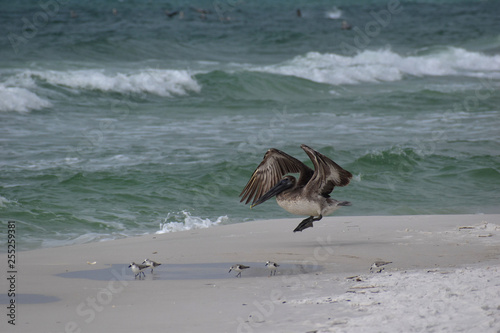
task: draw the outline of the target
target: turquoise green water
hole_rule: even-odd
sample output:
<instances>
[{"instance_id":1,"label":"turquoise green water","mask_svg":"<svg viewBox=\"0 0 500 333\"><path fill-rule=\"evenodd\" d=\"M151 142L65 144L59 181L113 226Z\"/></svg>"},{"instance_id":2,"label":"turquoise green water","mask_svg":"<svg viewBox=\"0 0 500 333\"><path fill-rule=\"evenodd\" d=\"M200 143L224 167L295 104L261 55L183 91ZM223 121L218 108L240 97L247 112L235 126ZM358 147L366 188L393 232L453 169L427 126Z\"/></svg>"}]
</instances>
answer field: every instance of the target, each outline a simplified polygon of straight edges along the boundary
<instances>
[{"instance_id":1,"label":"turquoise green water","mask_svg":"<svg viewBox=\"0 0 500 333\"><path fill-rule=\"evenodd\" d=\"M306 161L306 155L299 147L302 142L324 153L355 175L350 185L333 191L332 197L353 202L335 215L435 214L498 213L500 197L500 33L500 6L494 1L401 2L391 15L385 1L340 2L334 7L327 1L227 2L179 2L89 1L84 4L69 2L44 10L37 2L2 6L0 23L9 34L0 41L0 204L1 242L6 241L7 220L17 221L18 243L22 249L46 247L269 218L293 217L271 201L254 209L239 203L239 194L268 148L275 147ZM185 14L168 19L163 11L179 9ZM340 30L341 20L347 20L354 29ZM192 7L211 10L203 18ZM302 17L298 18L295 9L301 8Z\"/></svg>"}]
</instances>

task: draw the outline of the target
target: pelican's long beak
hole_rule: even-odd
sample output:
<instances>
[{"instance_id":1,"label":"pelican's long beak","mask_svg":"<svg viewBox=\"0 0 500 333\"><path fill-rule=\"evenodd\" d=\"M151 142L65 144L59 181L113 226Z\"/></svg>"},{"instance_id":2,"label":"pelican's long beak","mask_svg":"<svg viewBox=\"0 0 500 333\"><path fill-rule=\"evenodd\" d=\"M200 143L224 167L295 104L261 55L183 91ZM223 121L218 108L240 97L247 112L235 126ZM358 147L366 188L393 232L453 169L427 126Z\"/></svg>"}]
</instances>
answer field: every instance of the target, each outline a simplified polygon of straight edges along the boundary
<instances>
[{"instance_id":1,"label":"pelican's long beak","mask_svg":"<svg viewBox=\"0 0 500 333\"><path fill-rule=\"evenodd\" d=\"M290 188L294 186L294 185L290 180L285 178L286 179L283 179L266 193L259 198L256 202L252 204L250 208L252 208L268 200L273 197Z\"/></svg>"}]
</instances>

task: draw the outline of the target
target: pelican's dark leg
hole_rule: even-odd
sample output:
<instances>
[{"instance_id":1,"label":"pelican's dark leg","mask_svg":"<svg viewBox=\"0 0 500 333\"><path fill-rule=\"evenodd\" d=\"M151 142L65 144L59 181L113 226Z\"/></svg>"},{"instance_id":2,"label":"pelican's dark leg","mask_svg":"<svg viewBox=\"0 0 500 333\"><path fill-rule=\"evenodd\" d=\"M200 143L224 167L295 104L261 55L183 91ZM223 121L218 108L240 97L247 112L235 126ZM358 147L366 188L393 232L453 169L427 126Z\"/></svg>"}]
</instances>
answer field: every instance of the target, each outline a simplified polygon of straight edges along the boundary
<instances>
[{"instance_id":1,"label":"pelican's dark leg","mask_svg":"<svg viewBox=\"0 0 500 333\"><path fill-rule=\"evenodd\" d=\"M295 228L293 232L302 231L307 228L312 227L313 227L313 223L314 221L318 221L322 219L322 215L320 215L316 218L313 216L311 216L304 220Z\"/></svg>"},{"instance_id":2,"label":"pelican's dark leg","mask_svg":"<svg viewBox=\"0 0 500 333\"><path fill-rule=\"evenodd\" d=\"M237 277L241 277L241 272L240 272L235 276Z\"/></svg>"}]
</instances>

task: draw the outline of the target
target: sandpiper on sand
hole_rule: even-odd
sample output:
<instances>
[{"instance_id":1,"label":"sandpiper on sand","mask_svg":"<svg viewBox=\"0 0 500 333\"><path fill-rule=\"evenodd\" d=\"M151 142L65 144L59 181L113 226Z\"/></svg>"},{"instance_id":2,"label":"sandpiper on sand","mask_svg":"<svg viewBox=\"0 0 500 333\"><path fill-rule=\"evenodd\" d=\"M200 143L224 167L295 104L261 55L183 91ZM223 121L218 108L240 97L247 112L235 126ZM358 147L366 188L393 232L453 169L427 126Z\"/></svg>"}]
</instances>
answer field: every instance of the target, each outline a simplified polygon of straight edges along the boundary
<instances>
[{"instance_id":1,"label":"sandpiper on sand","mask_svg":"<svg viewBox=\"0 0 500 333\"><path fill-rule=\"evenodd\" d=\"M227 273L229 273L233 270L239 272L236 276L237 277L241 277L241 272L245 269L251 268L248 266L240 264L236 264L236 265L231 266L229 272Z\"/></svg>"},{"instance_id":2,"label":"sandpiper on sand","mask_svg":"<svg viewBox=\"0 0 500 333\"><path fill-rule=\"evenodd\" d=\"M149 266L141 264L137 264L134 262L132 262L128 267L132 269L133 273L135 274L135 278L140 277L141 275L145 276L145 274L143 271L149 267Z\"/></svg>"},{"instance_id":3,"label":"sandpiper on sand","mask_svg":"<svg viewBox=\"0 0 500 333\"><path fill-rule=\"evenodd\" d=\"M277 267L281 266L275 262L267 261L265 265L271 271L269 276L271 276L276 275Z\"/></svg>"},{"instance_id":4,"label":"sandpiper on sand","mask_svg":"<svg viewBox=\"0 0 500 333\"><path fill-rule=\"evenodd\" d=\"M142 263L142 264L147 266L150 267L151 267L151 273L153 273L153 269L156 268L156 267L161 265L162 264L149 259L145 259Z\"/></svg>"},{"instance_id":5,"label":"sandpiper on sand","mask_svg":"<svg viewBox=\"0 0 500 333\"><path fill-rule=\"evenodd\" d=\"M375 261L370 268L370 271L375 270L373 269L378 270L375 272L379 273L383 271L382 270L385 268L383 266L387 265L392 263L393 262L383 261Z\"/></svg>"}]
</instances>

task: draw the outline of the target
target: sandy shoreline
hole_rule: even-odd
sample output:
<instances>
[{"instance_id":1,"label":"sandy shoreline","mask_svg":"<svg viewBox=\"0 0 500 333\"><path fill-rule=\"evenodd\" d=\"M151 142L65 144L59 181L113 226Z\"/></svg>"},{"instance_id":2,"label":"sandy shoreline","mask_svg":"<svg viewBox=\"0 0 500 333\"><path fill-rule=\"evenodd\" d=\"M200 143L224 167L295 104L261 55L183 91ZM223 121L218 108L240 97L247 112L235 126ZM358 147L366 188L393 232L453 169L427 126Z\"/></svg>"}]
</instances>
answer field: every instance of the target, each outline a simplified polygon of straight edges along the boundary
<instances>
[{"instance_id":1,"label":"sandy shoreline","mask_svg":"<svg viewBox=\"0 0 500 333\"><path fill-rule=\"evenodd\" d=\"M295 234L291 232L301 219L259 221L194 230L18 253L18 268L16 276L16 326L8 324L7 305L8 276L4 268L1 286L3 310L1 332L106 332L125 331L208 332L361 332L370 327L389 332L420 330L468 331L479 327L484 332L497 332L500 328L500 215L440 215L432 216L329 217L315 223L314 228ZM127 265L132 261L140 262L147 257L163 263L152 275L147 269L145 280L136 280ZM242 278L234 278L235 272L228 273L229 266L238 262L252 267L242 273ZM370 273L370 266L377 260L392 261L381 274ZM267 259L281 264L276 276L270 277L264 265ZM398 316L409 318L405 327ZM462 303L461 308L447 306Z\"/></svg>"}]
</instances>

